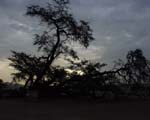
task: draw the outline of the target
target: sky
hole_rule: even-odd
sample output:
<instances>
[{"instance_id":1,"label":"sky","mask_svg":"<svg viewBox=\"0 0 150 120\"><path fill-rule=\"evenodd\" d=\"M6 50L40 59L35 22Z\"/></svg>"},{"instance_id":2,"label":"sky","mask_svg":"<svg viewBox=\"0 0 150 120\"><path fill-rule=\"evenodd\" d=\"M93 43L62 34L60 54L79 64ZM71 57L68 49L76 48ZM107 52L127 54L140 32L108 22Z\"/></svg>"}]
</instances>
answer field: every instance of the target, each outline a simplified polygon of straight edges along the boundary
<instances>
[{"instance_id":1,"label":"sky","mask_svg":"<svg viewBox=\"0 0 150 120\"><path fill-rule=\"evenodd\" d=\"M108 64L113 64L114 61L120 58L123 59L129 50L133 50L139 48L143 50L145 56L149 58L150 54L150 10L150 0L70 0L73 16L78 19L82 19L89 22L93 30L93 34L95 41L91 43L88 49L80 48L82 47L76 46L78 52L82 59L87 59L95 61L104 62ZM33 35L41 28L37 19L29 17L25 15L27 5L36 4L44 5L48 1L52 0L0 0L0 78L6 81L11 81L11 74L15 70L9 66L9 62L7 59L11 54L10 50L23 51L29 53L33 53L37 50L33 46ZM63 60L58 61L63 64Z\"/></svg>"}]
</instances>

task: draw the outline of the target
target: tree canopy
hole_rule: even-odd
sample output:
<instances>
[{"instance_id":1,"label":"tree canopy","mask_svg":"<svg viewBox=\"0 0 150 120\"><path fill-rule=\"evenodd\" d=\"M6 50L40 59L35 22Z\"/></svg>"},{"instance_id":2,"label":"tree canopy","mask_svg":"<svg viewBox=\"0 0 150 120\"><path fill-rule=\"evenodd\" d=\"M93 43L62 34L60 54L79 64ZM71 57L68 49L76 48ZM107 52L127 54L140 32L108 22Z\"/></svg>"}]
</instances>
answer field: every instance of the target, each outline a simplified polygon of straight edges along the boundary
<instances>
[{"instance_id":1,"label":"tree canopy","mask_svg":"<svg viewBox=\"0 0 150 120\"><path fill-rule=\"evenodd\" d=\"M72 43L76 42L86 48L89 46L90 42L94 40L92 33L93 32L88 22L81 20L79 21L74 18L69 7L69 0L53 0L50 2L46 4L48 5L44 6L36 5L31 5L27 7L27 10L26 15L33 17L35 17L40 20L41 25L43 24L47 26L47 28L40 34L35 34L34 43L33 45L38 46L38 51L42 53L43 54L39 57L28 55L25 53L21 53L13 51L12 53L12 57L8 58L14 63L10 64L10 65L16 68L19 72L14 74L18 79L19 77L25 79L28 75L28 79L33 77L36 76L35 84L44 81L47 73L51 73L48 71L51 70L52 63L59 57L61 56L66 57L71 57L74 59L79 59L79 58L76 52L71 45Z\"/></svg>"},{"instance_id":2,"label":"tree canopy","mask_svg":"<svg viewBox=\"0 0 150 120\"><path fill-rule=\"evenodd\" d=\"M35 5L31 5L27 7L26 15L28 16L37 18L39 21L45 28L41 33L34 35L34 40L33 45L37 47L37 50L40 54L37 56L33 54L28 54L24 52L20 52L12 51L12 56L8 58L11 61L10 66L14 67L18 71L12 74L15 81L21 80L25 80L25 87L30 86L33 88L42 88L47 91L49 88L55 93L61 90L69 94L88 95L95 96L96 91L103 91L109 90L118 91L119 89L114 85L123 84L129 84L127 85L136 84L141 84L150 83L150 63L147 59L143 54L142 50L138 49L129 51L126 56L126 61L121 60L121 59L116 62L114 68L110 70L104 71L102 68L106 66L106 64L97 62L91 62L87 60L80 60L76 50L74 50L72 44L76 43L81 46L87 48L94 39L93 32L89 23L83 20L77 20L73 15L69 6L70 5L69 0L53 0L45 5L47 6ZM63 59L70 61L70 66L66 67L74 72L68 73L65 67L56 66L53 64L60 56L62 60ZM79 62L74 61L79 59Z\"/></svg>"}]
</instances>

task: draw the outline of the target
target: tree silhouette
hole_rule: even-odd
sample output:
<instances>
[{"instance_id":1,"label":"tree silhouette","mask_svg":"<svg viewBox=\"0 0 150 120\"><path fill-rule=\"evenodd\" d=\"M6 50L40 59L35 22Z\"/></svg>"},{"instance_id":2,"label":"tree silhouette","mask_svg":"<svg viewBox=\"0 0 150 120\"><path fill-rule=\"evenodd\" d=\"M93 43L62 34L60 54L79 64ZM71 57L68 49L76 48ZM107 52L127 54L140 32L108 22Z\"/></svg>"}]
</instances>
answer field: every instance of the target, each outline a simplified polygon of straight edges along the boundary
<instances>
[{"instance_id":1,"label":"tree silhouette","mask_svg":"<svg viewBox=\"0 0 150 120\"><path fill-rule=\"evenodd\" d=\"M88 23L82 20L79 22L75 20L69 8L69 0L53 0L53 2L52 3L48 3L46 7L42 7L38 5L32 5L28 7L27 12L26 14L32 17L38 17L42 23L47 25L47 29L41 34L36 34L35 36L34 45L38 45L38 50L43 52L43 56L46 58L45 62L44 69L39 72L36 82L39 82L43 80L44 76L53 62L61 55L66 56L64 57L69 56L73 58L74 59L78 59L77 53L75 52L71 46L71 43L76 42L80 44L85 47L88 47L90 42L94 40L93 36L92 35L92 31Z\"/></svg>"},{"instance_id":2,"label":"tree silhouette","mask_svg":"<svg viewBox=\"0 0 150 120\"><path fill-rule=\"evenodd\" d=\"M90 42L94 40L92 34L92 30L88 22L81 20L79 21L74 18L69 7L69 0L53 0L44 7L37 5L31 5L27 7L26 15L31 17L35 17L40 20L41 25L46 26L45 30L40 34L35 34L34 41L34 45L38 47L38 52L41 53L37 56L28 54L21 52L12 51L12 56L8 59L11 61L10 66L14 67L17 71L12 74L15 81L25 80L25 87L30 86L41 89L45 92L51 90L55 93L59 91L64 92L70 95L86 95L95 96L96 91L112 91L117 93L119 91L119 87L115 83L121 83L131 85L136 85L136 87L140 87L138 85L144 84L150 82L150 63L143 54L142 50L138 49L133 51L129 51L126 57L126 61L118 60L114 69L106 71L102 71L102 68L106 66L106 64L97 63L93 63L87 60L82 60L79 62L73 61L79 59L77 52L73 48L72 44L76 43L86 48L89 46ZM64 67L54 66L53 63L59 57L63 58L71 63L71 66L68 68L74 71L71 73L67 73ZM0 79L0 87L2 83Z\"/></svg>"},{"instance_id":3,"label":"tree silhouette","mask_svg":"<svg viewBox=\"0 0 150 120\"><path fill-rule=\"evenodd\" d=\"M0 80L0 91L1 91L3 84L3 80L1 78Z\"/></svg>"},{"instance_id":4,"label":"tree silhouette","mask_svg":"<svg viewBox=\"0 0 150 120\"><path fill-rule=\"evenodd\" d=\"M43 7L39 5L31 5L27 7L27 10L26 15L33 17L37 17L41 22L41 25L47 26L43 33L39 34L35 34L34 44L32 45L38 46L38 52L40 52L39 56L38 57L34 55L29 55L23 52L20 52L12 51L12 56L8 59L12 62L11 63L10 65L14 67L17 71L18 72L14 73L13 72L14 80L24 80L25 82L25 87L28 85L38 86L44 83L45 82L48 86L51 84L61 82L59 81L63 78L62 74L65 74L64 69L59 69L58 67L52 66L52 63L59 57L69 58L74 59L79 59L79 58L76 52L71 45L75 42L85 47L86 48L89 46L90 42L94 40L94 39L92 35L92 30L89 25L88 22L82 21L84 20L79 21L74 18L70 10L69 5L69 1L67 0L54 0L50 3L47 3L47 7ZM58 74L62 76L61 78L55 77L59 75Z\"/></svg>"},{"instance_id":5,"label":"tree silhouette","mask_svg":"<svg viewBox=\"0 0 150 120\"><path fill-rule=\"evenodd\" d=\"M147 60L143 54L142 50L138 49L134 50L136 51L130 51L127 55L127 61L126 68L128 68L128 73L131 80L133 80L134 83L143 83L147 80L146 77L148 76L149 72L149 70Z\"/></svg>"},{"instance_id":6,"label":"tree silhouette","mask_svg":"<svg viewBox=\"0 0 150 120\"><path fill-rule=\"evenodd\" d=\"M33 84L35 79L39 73L45 63L44 64L43 58L39 57L39 58L35 56L29 55L25 53L21 52L18 52L12 51L12 56L9 58L7 58L11 61L10 66L14 67L17 71L14 73L12 73L13 77L13 80L17 82L18 81L23 81L21 80L25 81L25 87L28 86L29 82L31 86Z\"/></svg>"},{"instance_id":7,"label":"tree silhouette","mask_svg":"<svg viewBox=\"0 0 150 120\"><path fill-rule=\"evenodd\" d=\"M106 64L102 64L97 62L98 63L93 63L87 60L83 60L80 62L74 63L73 61L69 61L72 62L72 66L71 64L70 68L76 71L78 71L83 74L80 75L76 73L70 78L75 80L73 81L76 81L76 85L77 87L80 91L80 93L86 94L90 95L94 97L95 96L95 92L100 89L100 88L105 82L105 77L103 73L102 68L106 66Z\"/></svg>"},{"instance_id":8,"label":"tree silhouette","mask_svg":"<svg viewBox=\"0 0 150 120\"><path fill-rule=\"evenodd\" d=\"M3 80L1 78L0 81L0 85L3 84Z\"/></svg>"},{"instance_id":9,"label":"tree silhouette","mask_svg":"<svg viewBox=\"0 0 150 120\"><path fill-rule=\"evenodd\" d=\"M4 83L2 79L0 79L0 97L1 99L2 90L4 86Z\"/></svg>"},{"instance_id":10,"label":"tree silhouette","mask_svg":"<svg viewBox=\"0 0 150 120\"><path fill-rule=\"evenodd\" d=\"M119 79L123 79L127 84L142 84L150 82L150 70L149 63L147 59L143 54L142 50L138 49L137 49L133 51L132 50L128 52L127 56L126 57L126 62L125 62L121 60L120 59L117 63L118 66L120 66L120 71L118 73L121 78Z\"/></svg>"}]
</instances>

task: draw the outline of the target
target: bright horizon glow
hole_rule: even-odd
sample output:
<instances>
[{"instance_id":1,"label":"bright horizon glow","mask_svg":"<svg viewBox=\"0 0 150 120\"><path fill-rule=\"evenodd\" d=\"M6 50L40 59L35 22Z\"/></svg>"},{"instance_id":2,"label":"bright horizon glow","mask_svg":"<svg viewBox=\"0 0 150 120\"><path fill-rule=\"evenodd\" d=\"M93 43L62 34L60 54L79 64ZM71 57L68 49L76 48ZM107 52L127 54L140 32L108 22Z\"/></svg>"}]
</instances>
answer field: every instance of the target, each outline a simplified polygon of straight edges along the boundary
<instances>
[{"instance_id":1,"label":"bright horizon glow","mask_svg":"<svg viewBox=\"0 0 150 120\"><path fill-rule=\"evenodd\" d=\"M79 70L75 71L77 70L65 69L68 73L78 72L77 73L77 74L82 75L84 74L83 71Z\"/></svg>"}]
</instances>

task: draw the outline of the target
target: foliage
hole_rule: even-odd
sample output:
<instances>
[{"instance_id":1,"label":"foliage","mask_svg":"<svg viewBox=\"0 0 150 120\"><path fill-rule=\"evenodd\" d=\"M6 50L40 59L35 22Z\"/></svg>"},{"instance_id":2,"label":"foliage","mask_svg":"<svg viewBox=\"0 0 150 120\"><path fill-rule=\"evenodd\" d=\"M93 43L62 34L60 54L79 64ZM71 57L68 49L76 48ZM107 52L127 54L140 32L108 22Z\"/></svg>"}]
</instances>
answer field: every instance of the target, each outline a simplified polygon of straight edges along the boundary
<instances>
[{"instance_id":1,"label":"foliage","mask_svg":"<svg viewBox=\"0 0 150 120\"><path fill-rule=\"evenodd\" d=\"M30 84L34 82L34 78L36 78L40 71L41 70L43 69L43 65L45 64L43 58L41 57L38 58L38 57L30 55L27 54L22 52L18 52L12 51L12 56L9 58L7 58L11 61L10 66L14 67L17 71L11 75L13 75L14 82L15 81L20 81L24 80L26 82L25 86L26 85L29 83L27 82L31 82Z\"/></svg>"},{"instance_id":2,"label":"foliage","mask_svg":"<svg viewBox=\"0 0 150 120\"><path fill-rule=\"evenodd\" d=\"M89 25L88 22L81 20L82 21L77 21L73 16L70 10L69 5L69 1L67 0L54 0L50 3L48 3L46 7L43 7L39 5L32 5L28 6L27 10L26 15L40 19L41 23L47 26L47 28L40 34L35 34L34 45L38 46L38 51L43 54L39 57L28 55L25 53L12 51L13 56L8 59L13 63L9 64L14 67L17 71L17 73L14 73L14 79L22 80L26 80L26 84L29 82L34 83L36 86L49 79L49 76L53 77L53 71L52 64L58 57L62 56L67 57L71 57L74 59L79 59L79 58L76 52L71 45L72 43L76 42L83 46L87 48L89 46L90 42L94 40L93 36L92 35L92 30Z\"/></svg>"},{"instance_id":3,"label":"foliage","mask_svg":"<svg viewBox=\"0 0 150 120\"><path fill-rule=\"evenodd\" d=\"M118 72L120 77L122 77L123 80L128 84L138 84L149 83L150 81L150 67L148 61L144 55L143 54L142 50L138 49L137 49L133 51L129 51L126 57L127 61L126 63L121 60L118 61L118 64L122 69Z\"/></svg>"},{"instance_id":4,"label":"foliage","mask_svg":"<svg viewBox=\"0 0 150 120\"><path fill-rule=\"evenodd\" d=\"M77 42L83 46L88 47L90 42L94 40L93 36L92 35L92 31L88 23L82 20L79 22L75 19L70 11L69 6L69 1L67 0L53 0L53 2L52 3L48 3L46 7L42 7L38 5L32 5L28 7L27 12L26 14L32 17L38 17L42 23L47 25L47 30L45 30L41 35L36 33L35 38L34 45L38 46L38 50L43 52L46 59L45 69L41 72L37 78L37 82L38 81L42 80L44 76L53 62L54 61L61 55L65 56L65 57L69 56L75 59L78 59L77 53L73 50L71 46L71 42Z\"/></svg>"},{"instance_id":5,"label":"foliage","mask_svg":"<svg viewBox=\"0 0 150 120\"><path fill-rule=\"evenodd\" d=\"M138 49L129 51L126 57L126 61L121 60L121 59L116 62L114 68L107 71L102 71L106 64L98 62L94 63L87 60L82 60L79 62L75 61L80 59L77 53L73 48L72 44L76 43L86 48L87 48L94 39L92 34L93 32L88 22L81 20L79 21L74 18L69 7L69 0L53 0L44 7L37 5L32 5L28 6L26 14L31 17L35 17L40 20L41 24L47 27L41 34L35 34L33 46L34 45L38 47L39 56L32 55L21 52L12 51L12 57L8 58L11 62L10 65L16 69L16 72L12 74L14 78L14 81L25 81L25 87L29 86L45 92L50 92L54 94L59 93L65 93L69 95L90 96L96 96L96 91L109 91L119 93L118 91L121 90L118 86L122 84L126 84L131 85L135 89L139 88L140 85L142 89L144 84L150 83L150 63L147 59L143 54L142 50ZM59 57L63 58L69 61L71 65L67 68L74 72L68 73L65 67L55 66L54 67L53 63ZM0 86L2 85L2 81L0 79Z\"/></svg>"}]
</instances>

